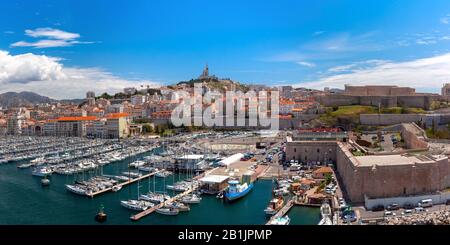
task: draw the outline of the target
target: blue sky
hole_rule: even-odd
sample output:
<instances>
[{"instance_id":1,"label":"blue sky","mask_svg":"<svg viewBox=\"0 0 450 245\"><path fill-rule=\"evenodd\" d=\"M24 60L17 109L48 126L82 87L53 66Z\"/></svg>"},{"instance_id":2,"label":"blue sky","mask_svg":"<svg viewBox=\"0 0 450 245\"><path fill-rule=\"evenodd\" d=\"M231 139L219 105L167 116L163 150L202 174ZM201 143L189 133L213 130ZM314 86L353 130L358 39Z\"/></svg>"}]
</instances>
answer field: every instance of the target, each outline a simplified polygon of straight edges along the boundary
<instances>
[{"instance_id":1,"label":"blue sky","mask_svg":"<svg viewBox=\"0 0 450 245\"><path fill-rule=\"evenodd\" d=\"M272 85L290 84L315 88L330 87L342 87L344 83L357 84L378 83L416 86L419 90L437 92L441 83L450 82L450 31L450 2L445 0L424 1L414 0L339 0L305 1L293 0L261 1L153 0L114 1L108 0L74 1L64 0L2 1L2 12L7 14L0 15L0 53L0 93L9 90L32 90L54 97L81 97L91 85L95 91L116 91L122 86L154 83L168 84L197 77L207 62L213 74L248 83L260 83ZM7 68L1 64L16 64Z\"/></svg>"}]
</instances>

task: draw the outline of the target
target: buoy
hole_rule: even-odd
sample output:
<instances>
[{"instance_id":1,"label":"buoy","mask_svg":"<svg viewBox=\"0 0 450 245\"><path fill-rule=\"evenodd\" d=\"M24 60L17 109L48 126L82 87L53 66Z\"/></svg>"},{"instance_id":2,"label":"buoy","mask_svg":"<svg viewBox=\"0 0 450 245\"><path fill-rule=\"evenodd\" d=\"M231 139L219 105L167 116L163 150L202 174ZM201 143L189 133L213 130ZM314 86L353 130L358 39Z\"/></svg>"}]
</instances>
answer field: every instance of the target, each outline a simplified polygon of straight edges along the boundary
<instances>
[{"instance_id":1,"label":"buoy","mask_svg":"<svg viewBox=\"0 0 450 245\"><path fill-rule=\"evenodd\" d=\"M41 182L42 186L48 186L50 184L50 180L46 178L42 178L44 179L41 179Z\"/></svg>"},{"instance_id":2,"label":"buoy","mask_svg":"<svg viewBox=\"0 0 450 245\"><path fill-rule=\"evenodd\" d=\"M107 216L104 212L104 208L102 204L100 207L99 213L95 216L95 220L100 223L102 223L106 221L107 220Z\"/></svg>"}]
</instances>

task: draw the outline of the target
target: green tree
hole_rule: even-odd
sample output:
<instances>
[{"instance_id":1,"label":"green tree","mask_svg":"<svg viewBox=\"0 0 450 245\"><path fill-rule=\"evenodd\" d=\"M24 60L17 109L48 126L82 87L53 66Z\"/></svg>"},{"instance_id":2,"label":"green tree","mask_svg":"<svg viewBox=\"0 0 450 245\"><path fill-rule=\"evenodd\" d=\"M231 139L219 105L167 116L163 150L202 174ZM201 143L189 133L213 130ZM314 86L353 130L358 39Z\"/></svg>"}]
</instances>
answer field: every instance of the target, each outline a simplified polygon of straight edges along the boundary
<instances>
[{"instance_id":1,"label":"green tree","mask_svg":"<svg viewBox=\"0 0 450 245\"><path fill-rule=\"evenodd\" d=\"M152 125L148 124L144 124L143 127L143 132L146 133L153 133L154 131Z\"/></svg>"},{"instance_id":2,"label":"green tree","mask_svg":"<svg viewBox=\"0 0 450 245\"><path fill-rule=\"evenodd\" d=\"M325 175L325 181L326 185L330 184L332 180L332 174L328 173Z\"/></svg>"}]
</instances>

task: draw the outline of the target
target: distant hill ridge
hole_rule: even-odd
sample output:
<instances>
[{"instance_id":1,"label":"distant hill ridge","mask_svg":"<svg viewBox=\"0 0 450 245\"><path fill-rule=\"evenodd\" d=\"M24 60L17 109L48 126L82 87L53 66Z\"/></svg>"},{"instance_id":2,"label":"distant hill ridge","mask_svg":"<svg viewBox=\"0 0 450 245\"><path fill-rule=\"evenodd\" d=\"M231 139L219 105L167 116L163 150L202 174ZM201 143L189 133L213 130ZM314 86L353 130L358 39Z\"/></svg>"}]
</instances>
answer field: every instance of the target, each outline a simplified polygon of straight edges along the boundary
<instances>
[{"instance_id":1,"label":"distant hill ridge","mask_svg":"<svg viewBox=\"0 0 450 245\"><path fill-rule=\"evenodd\" d=\"M71 103L80 104L84 99L62 100L57 100L44 96L38 94L33 92L24 91L19 93L15 92L8 92L0 94L0 107L10 107L27 106L31 106L36 104L47 103L54 103L58 102Z\"/></svg>"},{"instance_id":2,"label":"distant hill ridge","mask_svg":"<svg viewBox=\"0 0 450 245\"><path fill-rule=\"evenodd\" d=\"M54 100L48 97L39 95L38 93L24 91L19 93L15 92L8 92L1 94L0 95L0 106L4 107L25 106L29 106L34 104L43 103L49 103L56 102L56 100Z\"/></svg>"}]
</instances>

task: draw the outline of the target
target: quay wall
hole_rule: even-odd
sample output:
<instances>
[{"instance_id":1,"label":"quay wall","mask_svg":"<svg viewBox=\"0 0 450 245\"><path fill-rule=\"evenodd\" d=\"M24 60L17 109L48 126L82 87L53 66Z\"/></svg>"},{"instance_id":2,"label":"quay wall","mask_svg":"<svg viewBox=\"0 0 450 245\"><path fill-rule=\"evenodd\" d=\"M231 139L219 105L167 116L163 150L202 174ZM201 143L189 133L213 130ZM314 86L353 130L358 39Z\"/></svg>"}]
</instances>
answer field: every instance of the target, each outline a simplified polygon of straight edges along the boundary
<instances>
[{"instance_id":1,"label":"quay wall","mask_svg":"<svg viewBox=\"0 0 450 245\"><path fill-rule=\"evenodd\" d=\"M416 123L420 122L427 127L432 127L433 121L437 125L444 125L450 123L450 114L360 114L360 120L361 124L365 125L376 126L385 126L404 123L410 123L414 122Z\"/></svg>"}]
</instances>

